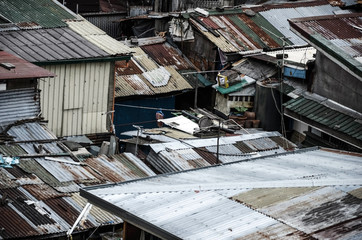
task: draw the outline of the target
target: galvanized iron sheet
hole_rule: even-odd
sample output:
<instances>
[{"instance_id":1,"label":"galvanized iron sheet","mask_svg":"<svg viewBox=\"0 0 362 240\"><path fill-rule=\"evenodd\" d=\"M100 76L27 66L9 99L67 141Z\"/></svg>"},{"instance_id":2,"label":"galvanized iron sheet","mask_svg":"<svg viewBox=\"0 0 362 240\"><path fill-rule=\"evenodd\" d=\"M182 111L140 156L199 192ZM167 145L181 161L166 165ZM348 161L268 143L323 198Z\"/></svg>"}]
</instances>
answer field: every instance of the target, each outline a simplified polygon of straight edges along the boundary
<instances>
[{"instance_id":1,"label":"galvanized iron sheet","mask_svg":"<svg viewBox=\"0 0 362 240\"><path fill-rule=\"evenodd\" d=\"M76 15L65 8L56 1L48 0L14 0L10 1L4 0L0 0L0 14L8 19L14 23L21 23L26 22L31 23L35 23L45 28L62 27L67 25L62 21L65 19L75 19Z\"/></svg>"},{"instance_id":2,"label":"galvanized iron sheet","mask_svg":"<svg viewBox=\"0 0 362 240\"><path fill-rule=\"evenodd\" d=\"M66 21L69 27L74 31L82 36L90 42L97 46L106 52L111 55L128 55L133 51L123 43L109 36L103 31L94 25L87 21L88 20L83 19L82 21L76 20Z\"/></svg>"},{"instance_id":3,"label":"galvanized iron sheet","mask_svg":"<svg viewBox=\"0 0 362 240\"><path fill-rule=\"evenodd\" d=\"M334 15L334 11L340 10L340 7L334 7L329 4L314 6L308 6L306 3L306 6L294 7L290 4L288 8L277 8L259 12L263 17L267 20L295 45L306 45L306 42L299 37L291 31L289 26L288 19L307 17L315 16L328 15Z\"/></svg>"},{"instance_id":4,"label":"galvanized iron sheet","mask_svg":"<svg viewBox=\"0 0 362 240\"><path fill-rule=\"evenodd\" d=\"M355 226L362 215L360 207L362 200L350 195L340 188L351 186L350 191L361 186L362 172L361 155L344 152L333 152L315 148L279 155L271 156L234 163L165 175L119 184L85 189L81 191L89 200L100 198L107 202L100 206L111 209L126 221L136 219L128 219L130 213L139 218L135 223L147 232L151 223L168 236L175 236L181 239L247 239L251 236L272 236L279 235L281 239L293 236L297 238L310 237L322 238L336 236L358 236L361 232L361 227L352 227L339 232L340 227L347 226ZM248 189L261 192L259 196L254 194L244 203L237 203L229 198L235 195L237 189L245 195ZM278 196L277 188L290 191ZM269 192L274 191L273 195L262 194L262 188ZM303 187L303 189L289 189L292 187ZM261 197L265 203L257 202ZM120 209L128 214L123 214Z\"/></svg>"},{"instance_id":5,"label":"galvanized iron sheet","mask_svg":"<svg viewBox=\"0 0 362 240\"><path fill-rule=\"evenodd\" d=\"M148 55L160 65L163 66L174 66L177 70L181 70L194 69L182 56L182 53L171 46L167 43L163 43L165 44L158 44L146 45L141 47Z\"/></svg>"},{"instance_id":6,"label":"galvanized iron sheet","mask_svg":"<svg viewBox=\"0 0 362 240\"><path fill-rule=\"evenodd\" d=\"M67 27L61 28L43 29L35 30L4 32L0 32L0 48L12 54L22 58L30 62L43 62L65 60L69 60L102 57L107 57L111 55L104 51L97 46L87 40L83 37Z\"/></svg>"},{"instance_id":7,"label":"galvanized iron sheet","mask_svg":"<svg viewBox=\"0 0 362 240\"><path fill-rule=\"evenodd\" d=\"M0 91L0 125L3 127L20 120L36 118L40 112L40 105L39 98L40 100L39 92L34 89L19 89L15 90Z\"/></svg>"}]
</instances>

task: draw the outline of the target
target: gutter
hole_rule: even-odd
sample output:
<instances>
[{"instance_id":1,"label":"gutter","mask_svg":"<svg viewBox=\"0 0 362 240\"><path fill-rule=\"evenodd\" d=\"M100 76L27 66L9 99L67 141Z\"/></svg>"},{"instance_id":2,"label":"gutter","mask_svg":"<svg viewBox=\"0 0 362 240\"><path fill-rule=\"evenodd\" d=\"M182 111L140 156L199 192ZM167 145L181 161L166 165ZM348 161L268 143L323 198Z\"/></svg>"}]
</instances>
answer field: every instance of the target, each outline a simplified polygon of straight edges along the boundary
<instances>
[{"instance_id":1,"label":"gutter","mask_svg":"<svg viewBox=\"0 0 362 240\"><path fill-rule=\"evenodd\" d=\"M131 59L131 55L125 55L121 56L107 57L95 58L75 59L67 59L57 60L45 61L33 62L33 64L35 64L39 66L53 65L60 64L68 64L79 63L98 62L107 62L124 61L124 60L128 61Z\"/></svg>"}]
</instances>

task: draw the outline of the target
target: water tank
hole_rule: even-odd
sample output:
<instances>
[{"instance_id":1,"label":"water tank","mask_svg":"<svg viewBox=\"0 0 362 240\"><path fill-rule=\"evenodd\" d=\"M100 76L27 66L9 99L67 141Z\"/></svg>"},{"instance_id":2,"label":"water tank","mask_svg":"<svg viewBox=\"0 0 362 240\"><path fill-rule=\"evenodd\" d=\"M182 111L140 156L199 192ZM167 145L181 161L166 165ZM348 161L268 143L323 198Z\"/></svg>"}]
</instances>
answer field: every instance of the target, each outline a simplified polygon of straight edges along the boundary
<instances>
[{"instance_id":1,"label":"water tank","mask_svg":"<svg viewBox=\"0 0 362 240\"><path fill-rule=\"evenodd\" d=\"M256 84L255 107L256 119L260 119L260 127L267 131L281 131L281 117L279 112L280 106L280 92L276 89L280 88L278 83L264 83L259 80Z\"/></svg>"}]
</instances>

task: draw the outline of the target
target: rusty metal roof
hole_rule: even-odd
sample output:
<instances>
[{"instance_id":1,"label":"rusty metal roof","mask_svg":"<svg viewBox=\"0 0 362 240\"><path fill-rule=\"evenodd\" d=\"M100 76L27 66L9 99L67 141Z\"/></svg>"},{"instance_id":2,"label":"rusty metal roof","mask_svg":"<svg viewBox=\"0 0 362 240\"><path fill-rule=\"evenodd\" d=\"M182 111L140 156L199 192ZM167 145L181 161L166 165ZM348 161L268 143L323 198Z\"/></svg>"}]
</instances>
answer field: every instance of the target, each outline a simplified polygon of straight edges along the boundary
<instances>
[{"instance_id":1,"label":"rusty metal roof","mask_svg":"<svg viewBox=\"0 0 362 240\"><path fill-rule=\"evenodd\" d=\"M0 213L7 218L0 219L0 228L5 228L0 233L0 238L32 237L47 234L56 234L65 235L81 212L86 203L85 199L79 196L79 187L104 183L111 183L156 175L145 164L131 153L125 153L120 155L116 155L111 158L103 157L89 159L82 163L74 162L69 158L63 157L39 157L32 159L20 159L20 164L11 169L0 168L0 198L11 200L0 207ZM112 225L122 223L121 219L94 206L90 212L85 223L79 226L78 230L87 230L102 225ZM18 231L14 226L18 224L22 224L22 230ZM114 175L118 175L118 177L113 177L110 175L116 168ZM7 145L1 145L5 149Z\"/></svg>"},{"instance_id":2,"label":"rusty metal roof","mask_svg":"<svg viewBox=\"0 0 362 240\"><path fill-rule=\"evenodd\" d=\"M104 178L111 182L119 182L133 179L155 175L152 170L147 167L144 163L137 158L133 157L133 155L129 153L122 153L122 154L111 156L113 157L108 157L104 155L100 156L96 158L89 158L83 162L85 162L94 169L101 173Z\"/></svg>"},{"instance_id":3,"label":"rusty metal roof","mask_svg":"<svg viewBox=\"0 0 362 240\"><path fill-rule=\"evenodd\" d=\"M169 65L164 67L160 66L139 47L133 48L131 49L135 52L128 65L126 63L118 62L116 73L116 78L115 97L122 97L138 95L153 95L178 91L188 90L193 88L189 83L173 66ZM142 74L136 74L140 72Z\"/></svg>"},{"instance_id":4,"label":"rusty metal roof","mask_svg":"<svg viewBox=\"0 0 362 240\"><path fill-rule=\"evenodd\" d=\"M0 51L0 80L24 79L38 78L49 77L55 77L55 74L47 70L37 66L27 61L17 57L4 51ZM8 63L12 64L11 68L7 68L1 65L2 64L8 64Z\"/></svg>"},{"instance_id":5,"label":"rusty metal roof","mask_svg":"<svg viewBox=\"0 0 362 240\"><path fill-rule=\"evenodd\" d=\"M239 52L256 51L265 48L277 48L282 46L282 42L276 38L273 34L282 36L280 32L270 24L265 21L256 21L261 17L259 16L252 18L243 13L236 13L225 10L223 14L210 16L206 17L202 16L194 17L190 19L191 23L212 42L224 52ZM265 30L266 27L269 31Z\"/></svg>"},{"instance_id":6,"label":"rusty metal roof","mask_svg":"<svg viewBox=\"0 0 362 240\"><path fill-rule=\"evenodd\" d=\"M183 59L182 53L167 43L162 43L164 44L159 44L145 45L140 47L154 60L160 65L163 66L174 66L176 70L185 70L194 69L194 68L184 57Z\"/></svg>"},{"instance_id":7,"label":"rusty metal roof","mask_svg":"<svg viewBox=\"0 0 362 240\"><path fill-rule=\"evenodd\" d=\"M358 239L362 234L362 229L359 223L362 215L361 205L362 200L348 193L361 188L362 167L361 163L362 155L327 149L312 148L226 164L161 175L122 183L82 189L80 194L91 201L100 199L104 201L98 201L100 207L105 207L128 222L135 224L142 229L164 239L264 239L268 238L287 239L320 239L333 238Z\"/></svg>"},{"instance_id":8,"label":"rusty metal roof","mask_svg":"<svg viewBox=\"0 0 362 240\"><path fill-rule=\"evenodd\" d=\"M332 56L336 61L345 66L354 74L358 75L359 78L362 78L362 37L361 33L362 21L362 14L358 13L354 14L349 14L326 16L315 17L295 19L290 20L290 25L296 32L313 46L317 48L320 51Z\"/></svg>"}]
</instances>

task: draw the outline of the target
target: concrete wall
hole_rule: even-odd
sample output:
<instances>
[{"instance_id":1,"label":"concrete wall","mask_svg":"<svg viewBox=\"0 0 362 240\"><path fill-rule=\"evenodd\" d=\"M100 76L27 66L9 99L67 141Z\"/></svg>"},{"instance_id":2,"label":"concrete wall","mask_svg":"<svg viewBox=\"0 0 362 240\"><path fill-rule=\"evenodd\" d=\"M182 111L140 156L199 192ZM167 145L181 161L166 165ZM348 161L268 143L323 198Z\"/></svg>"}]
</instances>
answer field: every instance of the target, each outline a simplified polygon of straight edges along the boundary
<instances>
[{"instance_id":1,"label":"concrete wall","mask_svg":"<svg viewBox=\"0 0 362 240\"><path fill-rule=\"evenodd\" d=\"M312 92L316 93L324 97L328 98L337 102L345 106L353 109L359 112L362 112L362 80L355 77L350 74L345 70L325 56L319 52L317 52L315 68L315 73L312 88Z\"/></svg>"}]
</instances>

